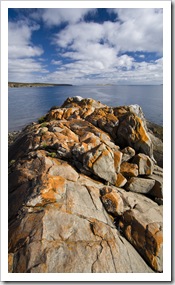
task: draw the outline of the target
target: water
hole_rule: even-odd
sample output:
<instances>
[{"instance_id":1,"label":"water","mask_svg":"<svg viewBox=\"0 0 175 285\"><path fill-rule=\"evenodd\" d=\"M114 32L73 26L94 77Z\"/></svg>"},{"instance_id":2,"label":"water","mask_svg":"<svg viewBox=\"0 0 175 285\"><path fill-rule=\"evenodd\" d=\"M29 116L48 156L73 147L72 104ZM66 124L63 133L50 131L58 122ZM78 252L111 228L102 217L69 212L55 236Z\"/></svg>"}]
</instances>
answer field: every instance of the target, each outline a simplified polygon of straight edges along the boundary
<instances>
[{"instance_id":1,"label":"water","mask_svg":"<svg viewBox=\"0 0 175 285\"><path fill-rule=\"evenodd\" d=\"M87 98L92 98L110 106L119 106L124 105L137 104L141 106L147 120L163 126L163 86L131 86L69 86L47 87L18 88L9 88L8 101L8 111L9 121L8 127L9 131L20 130L26 125L34 121L37 121L38 118L46 114L51 107L56 105L61 106L67 97L80 96Z\"/></svg>"}]
</instances>

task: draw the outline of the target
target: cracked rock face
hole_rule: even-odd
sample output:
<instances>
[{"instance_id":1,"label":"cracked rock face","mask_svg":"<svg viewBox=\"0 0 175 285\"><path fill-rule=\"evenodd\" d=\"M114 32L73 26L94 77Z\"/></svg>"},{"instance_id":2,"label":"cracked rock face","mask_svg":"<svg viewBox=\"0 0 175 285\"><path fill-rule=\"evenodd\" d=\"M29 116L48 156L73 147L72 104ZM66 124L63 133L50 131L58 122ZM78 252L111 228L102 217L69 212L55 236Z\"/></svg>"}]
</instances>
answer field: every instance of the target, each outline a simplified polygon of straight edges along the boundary
<instances>
[{"instance_id":1,"label":"cracked rock face","mask_svg":"<svg viewBox=\"0 0 175 285\"><path fill-rule=\"evenodd\" d=\"M61 108L53 108L46 116L46 121L40 125L36 123L25 128L19 135L9 149L9 272L18 273L79 273L83 272L92 273L162 272L162 250L163 242L162 207L163 193L161 168L155 165L153 161L153 146L148 134L145 120L140 108L136 106L111 108L91 99L74 98L67 99ZM125 129L129 130L128 136Z\"/></svg>"}]
</instances>

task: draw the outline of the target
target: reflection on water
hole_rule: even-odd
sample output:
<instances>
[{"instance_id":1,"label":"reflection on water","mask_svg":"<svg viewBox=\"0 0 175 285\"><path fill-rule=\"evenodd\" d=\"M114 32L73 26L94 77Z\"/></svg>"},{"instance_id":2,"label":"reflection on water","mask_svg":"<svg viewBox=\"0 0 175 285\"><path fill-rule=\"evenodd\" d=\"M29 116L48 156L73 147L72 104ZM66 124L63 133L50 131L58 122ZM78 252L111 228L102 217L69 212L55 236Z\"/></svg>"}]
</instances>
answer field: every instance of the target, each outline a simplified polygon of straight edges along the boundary
<instances>
[{"instance_id":1,"label":"reflection on water","mask_svg":"<svg viewBox=\"0 0 175 285\"><path fill-rule=\"evenodd\" d=\"M163 124L163 85L159 86L67 86L49 87L15 88L9 88L8 100L9 118L9 131L18 130L25 126L27 124L33 121L37 121L38 118L46 113L51 107L56 105L61 106L67 97L80 96L87 98L92 98L110 106L119 106L124 105L137 104L141 106L145 115L148 120L161 125Z\"/></svg>"}]
</instances>

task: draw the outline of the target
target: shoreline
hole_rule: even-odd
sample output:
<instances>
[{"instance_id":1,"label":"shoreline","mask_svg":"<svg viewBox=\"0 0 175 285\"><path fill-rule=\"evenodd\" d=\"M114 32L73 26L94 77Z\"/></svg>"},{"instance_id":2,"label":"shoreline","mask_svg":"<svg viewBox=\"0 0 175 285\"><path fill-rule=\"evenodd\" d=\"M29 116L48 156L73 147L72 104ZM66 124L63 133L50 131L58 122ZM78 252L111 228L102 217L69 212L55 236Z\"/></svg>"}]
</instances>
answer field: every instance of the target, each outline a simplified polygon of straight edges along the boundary
<instances>
[{"instance_id":1,"label":"shoreline","mask_svg":"<svg viewBox=\"0 0 175 285\"><path fill-rule=\"evenodd\" d=\"M26 88L31 87L50 87L65 86L74 86L71 84L56 84L52 83L54 84L50 83L24 83L12 82L8 82L8 87L11 88L15 88L28 87Z\"/></svg>"}]
</instances>

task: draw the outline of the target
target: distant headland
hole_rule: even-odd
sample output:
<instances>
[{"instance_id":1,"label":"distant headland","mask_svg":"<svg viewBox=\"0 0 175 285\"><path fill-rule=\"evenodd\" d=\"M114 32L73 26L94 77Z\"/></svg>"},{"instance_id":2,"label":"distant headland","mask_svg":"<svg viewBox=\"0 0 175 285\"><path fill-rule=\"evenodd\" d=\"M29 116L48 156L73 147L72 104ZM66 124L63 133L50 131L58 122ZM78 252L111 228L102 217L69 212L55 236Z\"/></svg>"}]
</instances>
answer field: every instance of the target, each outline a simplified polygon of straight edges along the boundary
<instances>
[{"instance_id":1,"label":"distant headland","mask_svg":"<svg viewBox=\"0 0 175 285\"><path fill-rule=\"evenodd\" d=\"M12 82L8 82L8 87L12 88L14 87L18 87L16 88L21 87L47 87L62 86L73 86L70 84L61 84L45 83L28 83Z\"/></svg>"}]
</instances>

